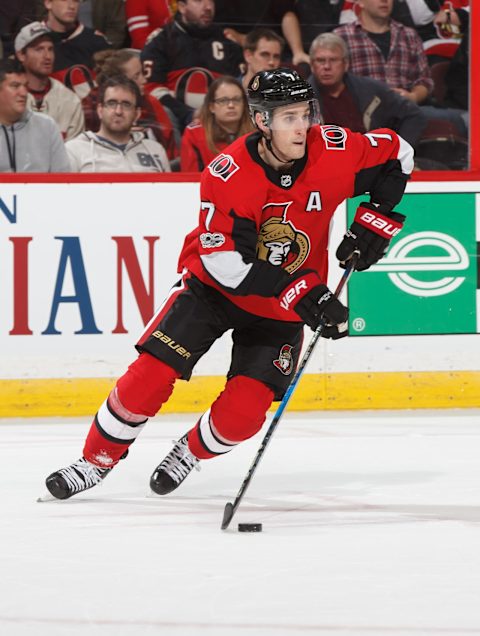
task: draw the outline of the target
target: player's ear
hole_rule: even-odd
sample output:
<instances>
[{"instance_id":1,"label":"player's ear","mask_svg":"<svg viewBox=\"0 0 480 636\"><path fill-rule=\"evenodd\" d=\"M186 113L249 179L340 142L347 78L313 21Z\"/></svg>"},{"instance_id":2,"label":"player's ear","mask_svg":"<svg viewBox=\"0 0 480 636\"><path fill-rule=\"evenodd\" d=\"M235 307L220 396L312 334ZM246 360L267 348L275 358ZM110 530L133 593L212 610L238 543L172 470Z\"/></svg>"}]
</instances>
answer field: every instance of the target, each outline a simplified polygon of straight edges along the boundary
<instances>
[{"instance_id":1,"label":"player's ear","mask_svg":"<svg viewBox=\"0 0 480 636\"><path fill-rule=\"evenodd\" d=\"M257 128L263 133L268 133L269 129L264 123L262 114L260 112L256 112L255 115L255 123Z\"/></svg>"}]
</instances>

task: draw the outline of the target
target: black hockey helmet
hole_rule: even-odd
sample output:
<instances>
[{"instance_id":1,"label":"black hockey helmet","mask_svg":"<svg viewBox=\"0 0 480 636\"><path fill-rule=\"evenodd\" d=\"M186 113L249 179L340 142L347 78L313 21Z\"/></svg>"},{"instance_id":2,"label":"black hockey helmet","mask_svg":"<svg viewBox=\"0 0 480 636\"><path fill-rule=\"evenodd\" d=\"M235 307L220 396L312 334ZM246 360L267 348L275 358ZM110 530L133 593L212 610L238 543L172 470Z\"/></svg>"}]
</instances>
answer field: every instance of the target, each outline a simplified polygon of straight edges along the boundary
<instances>
[{"instance_id":1,"label":"black hockey helmet","mask_svg":"<svg viewBox=\"0 0 480 636\"><path fill-rule=\"evenodd\" d=\"M269 126L271 122L273 110L279 107L306 101L310 106L310 126L320 121L318 101L310 84L302 78L295 70L288 68L278 68L278 69L262 71L255 74L248 84L248 99L250 114L255 126L255 112L261 112L264 125Z\"/></svg>"}]
</instances>

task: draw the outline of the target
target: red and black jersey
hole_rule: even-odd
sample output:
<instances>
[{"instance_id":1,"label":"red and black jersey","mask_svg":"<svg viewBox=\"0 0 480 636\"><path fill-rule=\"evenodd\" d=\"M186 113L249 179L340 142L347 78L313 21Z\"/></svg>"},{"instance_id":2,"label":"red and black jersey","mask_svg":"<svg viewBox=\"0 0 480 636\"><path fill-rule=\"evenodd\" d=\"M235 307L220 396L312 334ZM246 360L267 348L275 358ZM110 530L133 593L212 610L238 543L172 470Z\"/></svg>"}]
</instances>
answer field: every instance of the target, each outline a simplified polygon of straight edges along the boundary
<instances>
[{"instance_id":1,"label":"red and black jersey","mask_svg":"<svg viewBox=\"0 0 480 636\"><path fill-rule=\"evenodd\" d=\"M184 172L201 172L214 158L218 153L213 151L208 147L204 127L199 124L191 124L185 128L182 138L180 152L180 169ZM229 144L225 142L218 142L217 145L219 152L225 149Z\"/></svg>"},{"instance_id":2,"label":"red and black jersey","mask_svg":"<svg viewBox=\"0 0 480 636\"><path fill-rule=\"evenodd\" d=\"M178 16L167 26L145 46L141 54L142 61L147 79L146 90L159 99L174 112L181 121L186 120L181 106L187 105L191 109L200 108L211 81L221 75L229 75L238 76L240 72L240 65L243 61L243 52L239 45L225 38L221 28L214 26L202 29L184 26Z\"/></svg>"},{"instance_id":3,"label":"red and black jersey","mask_svg":"<svg viewBox=\"0 0 480 636\"><path fill-rule=\"evenodd\" d=\"M84 65L91 69L94 67L93 56L96 52L112 48L112 44L108 41L102 33L86 26L79 24L74 30L66 33L63 33L51 31L51 35L54 45L55 59L53 77L63 82L66 71L69 67L77 65Z\"/></svg>"},{"instance_id":4,"label":"red and black jersey","mask_svg":"<svg viewBox=\"0 0 480 636\"><path fill-rule=\"evenodd\" d=\"M300 317L292 310L283 310L274 296L274 290L288 281L287 276L298 269L306 268L316 270L323 281L327 281L329 228L335 209L347 198L369 192L372 201L381 205L383 210L391 210L400 201L413 166L413 149L391 129L380 129L362 134L331 125L312 127L307 136L307 151L303 159L295 161L290 172L278 172L263 162L258 153L259 133L251 133L238 139L213 160L202 174L200 218L198 227L187 236L179 261L179 271L186 268L205 283L219 290L239 307L256 315L281 320L298 321Z\"/></svg>"},{"instance_id":5,"label":"red and black jersey","mask_svg":"<svg viewBox=\"0 0 480 636\"><path fill-rule=\"evenodd\" d=\"M162 28L172 17L169 0L126 0L125 7L126 19L132 47L142 50L149 35L158 28Z\"/></svg>"}]
</instances>

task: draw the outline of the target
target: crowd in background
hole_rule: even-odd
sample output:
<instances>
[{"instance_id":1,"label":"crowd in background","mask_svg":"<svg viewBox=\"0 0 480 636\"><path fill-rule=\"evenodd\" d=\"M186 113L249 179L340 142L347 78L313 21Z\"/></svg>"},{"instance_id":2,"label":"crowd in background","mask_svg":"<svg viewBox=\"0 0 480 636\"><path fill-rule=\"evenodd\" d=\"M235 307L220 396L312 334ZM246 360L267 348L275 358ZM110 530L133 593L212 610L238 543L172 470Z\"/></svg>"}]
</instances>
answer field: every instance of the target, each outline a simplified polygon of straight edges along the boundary
<instances>
[{"instance_id":1,"label":"crowd in background","mask_svg":"<svg viewBox=\"0 0 480 636\"><path fill-rule=\"evenodd\" d=\"M363 132L383 127L393 128L416 148L416 169L464 169L468 167L468 100L469 4L467 0L1 0L0 15L0 172L137 172L200 171L235 138L254 130L249 117L246 90L254 73L283 66L294 68L312 84L320 103L323 122Z\"/></svg>"}]
</instances>

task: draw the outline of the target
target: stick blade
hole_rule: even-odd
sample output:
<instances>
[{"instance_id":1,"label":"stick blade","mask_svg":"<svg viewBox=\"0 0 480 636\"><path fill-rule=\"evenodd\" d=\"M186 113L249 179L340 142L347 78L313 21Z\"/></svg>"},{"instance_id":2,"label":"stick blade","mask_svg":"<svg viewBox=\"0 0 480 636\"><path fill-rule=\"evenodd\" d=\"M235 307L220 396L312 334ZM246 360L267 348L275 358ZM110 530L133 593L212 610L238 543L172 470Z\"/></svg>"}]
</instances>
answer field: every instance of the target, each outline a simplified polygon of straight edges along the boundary
<instances>
[{"instance_id":1,"label":"stick blade","mask_svg":"<svg viewBox=\"0 0 480 636\"><path fill-rule=\"evenodd\" d=\"M234 511L233 504L229 502L225 505L225 506L223 518L221 526L222 531L223 530L227 529L233 517Z\"/></svg>"}]
</instances>

